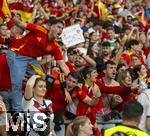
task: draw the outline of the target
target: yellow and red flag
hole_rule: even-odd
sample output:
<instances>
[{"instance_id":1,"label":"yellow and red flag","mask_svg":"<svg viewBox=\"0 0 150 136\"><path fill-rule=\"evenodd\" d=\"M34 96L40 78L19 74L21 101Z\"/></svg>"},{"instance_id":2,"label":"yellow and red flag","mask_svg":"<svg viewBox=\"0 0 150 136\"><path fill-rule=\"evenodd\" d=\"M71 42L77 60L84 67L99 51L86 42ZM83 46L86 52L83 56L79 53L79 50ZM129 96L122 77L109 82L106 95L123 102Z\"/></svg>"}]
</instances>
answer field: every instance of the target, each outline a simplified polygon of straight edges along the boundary
<instances>
[{"instance_id":1,"label":"yellow and red flag","mask_svg":"<svg viewBox=\"0 0 150 136\"><path fill-rule=\"evenodd\" d=\"M145 24L147 23L147 18L144 13L144 16L142 15L142 12L136 13L134 15L136 19L144 25ZM143 16L143 17L142 16Z\"/></svg>"},{"instance_id":2,"label":"yellow and red flag","mask_svg":"<svg viewBox=\"0 0 150 136\"><path fill-rule=\"evenodd\" d=\"M11 10L15 10L17 14L18 13L21 17L22 21L26 22L27 21L31 19L32 17L33 7L29 7L20 2L16 2L9 4L9 6Z\"/></svg>"},{"instance_id":3,"label":"yellow and red flag","mask_svg":"<svg viewBox=\"0 0 150 136\"><path fill-rule=\"evenodd\" d=\"M96 11L98 14L100 19L102 17L103 18L107 16L107 10L105 4L99 0L98 0L95 5L95 10L98 10Z\"/></svg>"},{"instance_id":4,"label":"yellow and red flag","mask_svg":"<svg viewBox=\"0 0 150 136\"><path fill-rule=\"evenodd\" d=\"M0 13L2 18L2 16L5 17L5 15L9 15L10 18L11 16L11 12L8 5L7 0L0 0Z\"/></svg>"},{"instance_id":5,"label":"yellow and red flag","mask_svg":"<svg viewBox=\"0 0 150 136\"><path fill-rule=\"evenodd\" d=\"M8 5L7 0L0 0L0 24L4 23L3 22L3 18L7 17L6 16L7 14L10 18L11 17L11 13Z\"/></svg>"},{"instance_id":6,"label":"yellow and red flag","mask_svg":"<svg viewBox=\"0 0 150 136\"><path fill-rule=\"evenodd\" d=\"M30 63L28 63L29 67L37 73L35 74L41 75L39 76L44 76L45 74L41 69L34 65Z\"/></svg>"}]
</instances>

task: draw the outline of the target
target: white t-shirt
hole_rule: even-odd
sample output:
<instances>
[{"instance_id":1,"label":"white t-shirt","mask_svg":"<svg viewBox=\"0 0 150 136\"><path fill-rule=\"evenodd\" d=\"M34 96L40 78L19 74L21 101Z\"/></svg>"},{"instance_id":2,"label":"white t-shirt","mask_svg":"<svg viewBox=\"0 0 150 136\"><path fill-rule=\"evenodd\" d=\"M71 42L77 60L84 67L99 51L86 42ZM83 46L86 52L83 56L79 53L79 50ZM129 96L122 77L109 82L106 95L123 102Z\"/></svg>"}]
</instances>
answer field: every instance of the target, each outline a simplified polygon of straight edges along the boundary
<instances>
[{"instance_id":1,"label":"white t-shirt","mask_svg":"<svg viewBox=\"0 0 150 136\"><path fill-rule=\"evenodd\" d=\"M146 117L149 116L150 116L150 89L145 89L138 97L138 101L143 105L144 109L143 114L141 118L140 125L139 123L139 128L145 131L146 131L146 125L145 127L146 123Z\"/></svg>"},{"instance_id":2,"label":"white t-shirt","mask_svg":"<svg viewBox=\"0 0 150 136\"><path fill-rule=\"evenodd\" d=\"M50 112L50 118L53 122L54 116L52 109L52 102L50 100L46 99L44 99L45 103L44 105L40 105L33 96L30 100L26 100L23 96L22 103L23 111L24 111L28 112L26 111L33 112L31 111L39 113L40 112L44 109L45 110L47 110L47 107Z\"/></svg>"}]
</instances>

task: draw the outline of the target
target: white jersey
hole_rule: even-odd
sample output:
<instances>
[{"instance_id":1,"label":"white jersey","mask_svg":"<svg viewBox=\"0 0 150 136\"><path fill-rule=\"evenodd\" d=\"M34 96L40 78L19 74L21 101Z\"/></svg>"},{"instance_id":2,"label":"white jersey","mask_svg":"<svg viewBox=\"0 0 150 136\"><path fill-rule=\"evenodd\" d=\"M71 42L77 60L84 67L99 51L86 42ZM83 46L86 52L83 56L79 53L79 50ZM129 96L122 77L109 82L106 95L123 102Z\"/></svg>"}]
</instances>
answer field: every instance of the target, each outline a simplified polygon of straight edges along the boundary
<instances>
[{"instance_id":1,"label":"white jersey","mask_svg":"<svg viewBox=\"0 0 150 136\"><path fill-rule=\"evenodd\" d=\"M138 97L138 101L142 104L144 109L141 119L139 126L139 128L145 131L146 131L146 117L149 116L150 116L150 89L145 89Z\"/></svg>"},{"instance_id":2,"label":"white jersey","mask_svg":"<svg viewBox=\"0 0 150 136\"><path fill-rule=\"evenodd\" d=\"M44 105L40 105L33 96L30 100L26 100L23 96L22 103L23 111L24 111L28 112L26 111L33 112L31 111L36 112L38 113L43 111L44 113L44 110L49 111L50 115L50 119L53 120L54 119L54 115L52 109L52 102L50 100L46 99L44 99L45 103Z\"/></svg>"}]
</instances>

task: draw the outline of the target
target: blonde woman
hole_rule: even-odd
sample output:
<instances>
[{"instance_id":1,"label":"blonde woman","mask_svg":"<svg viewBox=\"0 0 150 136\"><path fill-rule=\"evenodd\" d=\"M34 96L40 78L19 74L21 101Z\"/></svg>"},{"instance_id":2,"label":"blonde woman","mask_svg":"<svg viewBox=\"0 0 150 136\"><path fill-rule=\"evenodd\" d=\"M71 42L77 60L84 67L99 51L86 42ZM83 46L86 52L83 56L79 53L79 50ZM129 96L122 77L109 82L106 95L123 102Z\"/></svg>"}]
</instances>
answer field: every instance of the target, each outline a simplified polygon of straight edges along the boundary
<instances>
[{"instance_id":1,"label":"blonde woman","mask_svg":"<svg viewBox=\"0 0 150 136\"><path fill-rule=\"evenodd\" d=\"M93 135L93 124L92 126L91 122L88 117L84 116L79 116L77 117L73 120L71 124L70 123L67 129L66 136L89 136Z\"/></svg>"}]
</instances>

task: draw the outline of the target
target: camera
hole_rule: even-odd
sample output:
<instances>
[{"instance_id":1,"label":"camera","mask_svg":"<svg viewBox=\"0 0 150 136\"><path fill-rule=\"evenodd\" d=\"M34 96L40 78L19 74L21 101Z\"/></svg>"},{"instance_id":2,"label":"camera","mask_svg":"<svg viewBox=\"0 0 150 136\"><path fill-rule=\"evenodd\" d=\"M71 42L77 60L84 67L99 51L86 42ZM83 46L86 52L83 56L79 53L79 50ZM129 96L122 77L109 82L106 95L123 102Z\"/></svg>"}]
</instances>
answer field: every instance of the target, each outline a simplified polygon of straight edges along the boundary
<instances>
[{"instance_id":1,"label":"camera","mask_svg":"<svg viewBox=\"0 0 150 136\"><path fill-rule=\"evenodd\" d=\"M55 78L49 75L46 75L45 79L46 83L46 88L49 89L51 88L55 80Z\"/></svg>"}]
</instances>

